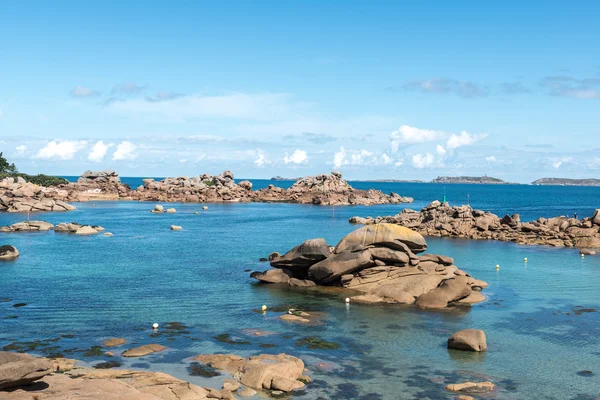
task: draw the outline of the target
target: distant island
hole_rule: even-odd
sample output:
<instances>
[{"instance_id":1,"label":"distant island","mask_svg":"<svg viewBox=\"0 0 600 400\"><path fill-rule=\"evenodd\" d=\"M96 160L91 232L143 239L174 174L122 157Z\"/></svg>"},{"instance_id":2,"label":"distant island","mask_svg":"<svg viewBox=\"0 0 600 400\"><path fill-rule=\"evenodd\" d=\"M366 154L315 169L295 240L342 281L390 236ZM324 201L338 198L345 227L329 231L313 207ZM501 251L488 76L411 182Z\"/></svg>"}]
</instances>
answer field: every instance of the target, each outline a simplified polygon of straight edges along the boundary
<instances>
[{"instance_id":1,"label":"distant island","mask_svg":"<svg viewBox=\"0 0 600 400\"><path fill-rule=\"evenodd\" d=\"M600 186L600 179L591 178L585 179L580 179L558 178L541 178L531 183L534 185L549 185L572 186Z\"/></svg>"},{"instance_id":2,"label":"distant island","mask_svg":"<svg viewBox=\"0 0 600 400\"><path fill-rule=\"evenodd\" d=\"M296 181L301 178L287 178L280 176L276 176L269 179L272 181Z\"/></svg>"},{"instance_id":3,"label":"distant island","mask_svg":"<svg viewBox=\"0 0 600 400\"><path fill-rule=\"evenodd\" d=\"M425 181L419 180L410 180L390 179L376 179L372 180L354 180L354 182L368 182L387 183L425 183Z\"/></svg>"},{"instance_id":4,"label":"distant island","mask_svg":"<svg viewBox=\"0 0 600 400\"><path fill-rule=\"evenodd\" d=\"M481 177L462 176L456 177L445 176L441 176L436 178L431 181L433 183L456 184L513 184L497 178L485 176Z\"/></svg>"}]
</instances>

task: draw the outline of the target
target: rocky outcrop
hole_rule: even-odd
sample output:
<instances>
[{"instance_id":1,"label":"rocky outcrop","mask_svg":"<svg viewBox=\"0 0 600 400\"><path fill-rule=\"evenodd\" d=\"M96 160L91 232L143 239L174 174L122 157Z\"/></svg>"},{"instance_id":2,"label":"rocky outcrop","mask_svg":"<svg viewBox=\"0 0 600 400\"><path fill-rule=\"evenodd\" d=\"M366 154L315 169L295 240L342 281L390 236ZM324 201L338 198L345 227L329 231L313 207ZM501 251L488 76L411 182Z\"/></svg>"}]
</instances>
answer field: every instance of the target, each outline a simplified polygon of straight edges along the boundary
<instances>
[{"instance_id":1,"label":"rocky outcrop","mask_svg":"<svg viewBox=\"0 0 600 400\"><path fill-rule=\"evenodd\" d=\"M419 212L411 209L406 209L394 216L371 218L353 217L349 219L351 223L370 225L383 223L400 225L414 230L426 236L457 237L475 239L510 241L521 244L538 245L548 245L558 247L600 248L600 210L596 210L593 217L580 219L566 217L542 218L529 222L521 222L519 214L507 215L501 218L489 212L473 209L467 205L451 207L448 203L434 201Z\"/></svg>"},{"instance_id":2,"label":"rocky outcrop","mask_svg":"<svg viewBox=\"0 0 600 400\"><path fill-rule=\"evenodd\" d=\"M0 261L13 260L19 257L19 253L18 249L13 246L9 245L3 245L1 246L0 247Z\"/></svg>"},{"instance_id":3,"label":"rocky outcrop","mask_svg":"<svg viewBox=\"0 0 600 400\"><path fill-rule=\"evenodd\" d=\"M16 178L9 177L0 181L0 211L17 212L56 211L68 211L75 210L75 207L67 203L57 195L57 189L47 188L27 182L22 177Z\"/></svg>"},{"instance_id":4,"label":"rocky outcrop","mask_svg":"<svg viewBox=\"0 0 600 400\"><path fill-rule=\"evenodd\" d=\"M454 333L448 340L448 348L451 349L468 351L481 352L487 350L486 336L484 330L472 329L466 329Z\"/></svg>"},{"instance_id":5,"label":"rocky outcrop","mask_svg":"<svg viewBox=\"0 0 600 400\"><path fill-rule=\"evenodd\" d=\"M276 355L264 354L248 358L244 358L230 354L222 354L202 355L194 357L195 360L213 368L224 371L234 376L240 383L254 389L278 390L284 392L290 392L305 387L305 384L299 380L303 375L304 371L304 363L298 358L283 353Z\"/></svg>"},{"instance_id":6,"label":"rocky outcrop","mask_svg":"<svg viewBox=\"0 0 600 400\"><path fill-rule=\"evenodd\" d=\"M104 228L96 225L92 226L88 225L84 225L77 223L60 223L54 227L54 231L60 233L69 233L81 235L92 235L104 231Z\"/></svg>"},{"instance_id":7,"label":"rocky outcrop","mask_svg":"<svg viewBox=\"0 0 600 400\"><path fill-rule=\"evenodd\" d=\"M250 276L263 282L285 284L296 286L293 281L311 282L315 285L328 285L339 286L363 293L350 299L354 301L366 303L387 303L414 304L422 308L443 308L456 303L471 304L486 300L479 292L488 285L484 282L475 279L455 266L452 258L441 255L429 254L417 255L427 250L427 243L419 233L398 225L382 223L363 227L349 234L340 241L332 252L327 254L328 245L321 239L314 239L306 242L282 256L274 252L270 258L271 266L276 269L263 272L254 272ZM310 259L306 254L318 254ZM303 249L312 249L305 254Z\"/></svg>"},{"instance_id":8,"label":"rocky outcrop","mask_svg":"<svg viewBox=\"0 0 600 400\"><path fill-rule=\"evenodd\" d=\"M48 360L33 357L26 354L13 353L9 352L0 352L0 390L16 387L36 381L52 372L52 366Z\"/></svg>"},{"instance_id":9,"label":"rocky outcrop","mask_svg":"<svg viewBox=\"0 0 600 400\"><path fill-rule=\"evenodd\" d=\"M31 221L26 221L13 224L9 226L4 226L0 227L0 232L31 232L48 231L54 229L54 225L45 221L37 221L33 220Z\"/></svg>"},{"instance_id":10,"label":"rocky outcrop","mask_svg":"<svg viewBox=\"0 0 600 400\"><path fill-rule=\"evenodd\" d=\"M298 179L289 189L284 189L270 185L266 188L256 192L256 201L278 202L280 201L305 204L324 205L360 205L411 203L413 198L403 197L395 193L387 195L380 191L372 189L368 190L362 190L354 189L348 182L343 179L341 173L334 171L330 174L325 174L307 177Z\"/></svg>"},{"instance_id":11,"label":"rocky outcrop","mask_svg":"<svg viewBox=\"0 0 600 400\"><path fill-rule=\"evenodd\" d=\"M77 184L82 184L104 185L108 184L120 184L120 179L118 174L114 170L96 171L96 172L88 170L78 178Z\"/></svg>"},{"instance_id":12,"label":"rocky outcrop","mask_svg":"<svg viewBox=\"0 0 600 400\"><path fill-rule=\"evenodd\" d=\"M131 200L131 189L128 185L121 183L119 175L115 171L109 170L104 171L87 171L79 177L77 182L72 182L47 189L48 195L56 199L60 199L66 201L71 201L84 202L94 200L100 201L103 200Z\"/></svg>"}]
</instances>

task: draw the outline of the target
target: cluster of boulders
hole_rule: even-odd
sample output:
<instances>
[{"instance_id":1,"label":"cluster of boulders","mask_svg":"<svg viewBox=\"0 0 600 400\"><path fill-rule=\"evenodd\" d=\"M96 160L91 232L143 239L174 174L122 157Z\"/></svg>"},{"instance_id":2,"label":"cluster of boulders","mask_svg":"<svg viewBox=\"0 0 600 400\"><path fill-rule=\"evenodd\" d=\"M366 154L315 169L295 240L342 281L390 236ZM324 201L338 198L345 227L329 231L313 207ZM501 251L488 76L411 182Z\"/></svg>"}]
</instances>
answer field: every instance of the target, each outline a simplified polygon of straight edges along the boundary
<instances>
[{"instance_id":1,"label":"cluster of boulders","mask_svg":"<svg viewBox=\"0 0 600 400\"><path fill-rule=\"evenodd\" d=\"M0 227L0 232L10 233L11 232L40 232L54 230L55 232L70 233L81 235L89 235L98 233L104 231L104 228L96 225L92 226L72 222L70 223L60 223L55 226L48 222L31 220L16 223L8 226L4 226Z\"/></svg>"},{"instance_id":2,"label":"cluster of boulders","mask_svg":"<svg viewBox=\"0 0 600 400\"><path fill-rule=\"evenodd\" d=\"M56 211L66 211L75 210L75 207L65 202L57 196L57 191L53 189L48 189L43 187L26 181L22 178L7 177L0 181L0 211L17 212Z\"/></svg>"},{"instance_id":3,"label":"cluster of boulders","mask_svg":"<svg viewBox=\"0 0 600 400\"><path fill-rule=\"evenodd\" d=\"M486 300L480 292L488 284L475 279L455 266L452 258L441 255L429 254L417 255L427 249L426 241L420 233L395 224L382 223L366 226L347 235L332 250L324 239L314 239L308 240L284 254L273 253L269 258L271 266L275 268L264 272L253 272L250 276L262 282L287 284L291 286L335 285L361 292L363 294L351 297L352 301L367 303L389 303L414 304L422 308L443 308L455 303L472 304Z\"/></svg>"},{"instance_id":4,"label":"cluster of boulders","mask_svg":"<svg viewBox=\"0 0 600 400\"><path fill-rule=\"evenodd\" d=\"M273 355L266 354L248 358L244 358L229 354L202 355L195 357L196 361L203 363L212 368L231 374L234 379L226 379L221 390L205 388L183 381L165 373L114 369L96 369L76 367L77 360L61 359L51 360L18 353L0 352L0 398L11 400L30 400L32 396L31 391L35 390L34 399L75 399L100 400L111 399L134 400L172 400L235 399L234 392L243 397L251 397L257 395L257 390L276 396L302 388L311 380L304 373L304 363L299 359L285 354Z\"/></svg>"},{"instance_id":5,"label":"cluster of boulders","mask_svg":"<svg viewBox=\"0 0 600 400\"><path fill-rule=\"evenodd\" d=\"M472 209L469 205L451 206L447 203L434 201L419 212L411 209L406 209L394 216L371 218L353 217L349 219L351 223L363 224L367 225L383 223L397 224L417 231L428 236L443 236L476 239L489 239L535 245L549 245L557 247L600 248L600 209L597 209L592 217L580 219L563 216L551 218L542 218L529 222L521 222L519 214L507 215L501 218L489 212Z\"/></svg>"},{"instance_id":6,"label":"cluster of boulders","mask_svg":"<svg viewBox=\"0 0 600 400\"><path fill-rule=\"evenodd\" d=\"M118 174L112 170L98 171L92 171L88 170L78 178L77 184L93 184L97 185L116 184L120 184L120 178Z\"/></svg>"},{"instance_id":7,"label":"cluster of boulders","mask_svg":"<svg viewBox=\"0 0 600 400\"><path fill-rule=\"evenodd\" d=\"M304 204L325 205L360 205L389 204L410 203L414 199L407 197L403 197L393 192L387 195L379 190L372 189L366 190L355 189L346 181L342 177L340 172L334 171L330 174L323 174L315 176L311 176L298 179L289 189L283 189L270 184L268 187L256 192L256 201L276 202L281 201Z\"/></svg>"},{"instance_id":8,"label":"cluster of boulders","mask_svg":"<svg viewBox=\"0 0 600 400\"><path fill-rule=\"evenodd\" d=\"M131 188L126 184L121 183L120 177L115 171L109 170L103 171L87 171L78 178L77 182L72 182L57 187L54 196L63 196L65 200L83 202L93 200L116 200L123 199L127 200L131 199Z\"/></svg>"}]
</instances>

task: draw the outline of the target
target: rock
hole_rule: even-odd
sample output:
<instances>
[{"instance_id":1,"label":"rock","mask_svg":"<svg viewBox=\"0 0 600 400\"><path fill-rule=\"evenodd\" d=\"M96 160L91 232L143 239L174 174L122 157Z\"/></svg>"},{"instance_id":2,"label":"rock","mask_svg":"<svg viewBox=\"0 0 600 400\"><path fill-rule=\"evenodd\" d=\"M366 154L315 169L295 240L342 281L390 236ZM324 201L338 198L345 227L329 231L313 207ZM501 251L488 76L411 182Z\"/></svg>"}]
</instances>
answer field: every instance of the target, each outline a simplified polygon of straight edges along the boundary
<instances>
[{"instance_id":1,"label":"rock","mask_svg":"<svg viewBox=\"0 0 600 400\"><path fill-rule=\"evenodd\" d=\"M88 225L84 225L86 226L82 226L75 231L74 234L81 235L90 235L97 234L98 232L98 230L97 230L92 227Z\"/></svg>"},{"instance_id":2,"label":"rock","mask_svg":"<svg viewBox=\"0 0 600 400\"><path fill-rule=\"evenodd\" d=\"M274 269L261 272L253 272L250 276L253 278L263 282L270 283L289 283L292 273L286 269Z\"/></svg>"},{"instance_id":3,"label":"rock","mask_svg":"<svg viewBox=\"0 0 600 400\"><path fill-rule=\"evenodd\" d=\"M580 249L580 254L585 255L595 255L596 253L596 251L595 250L587 249ZM0 259L1 257L1 249L0 251Z\"/></svg>"},{"instance_id":4,"label":"rock","mask_svg":"<svg viewBox=\"0 0 600 400\"><path fill-rule=\"evenodd\" d=\"M391 249L386 247L374 247L368 249L373 259L380 260L386 263L397 264L401 264L405 265L409 264L410 258L409 254L402 251L396 250Z\"/></svg>"},{"instance_id":5,"label":"rock","mask_svg":"<svg viewBox=\"0 0 600 400\"><path fill-rule=\"evenodd\" d=\"M600 209L596 209L594 213L594 214L591 219L592 223L596 225L600 225Z\"/></svg>"},{"instance_id":6,"label":"rock","mask_svg":"<svg viewBox=\"0 0 600 400\"><path fill-rule=\"evenodd\" d=\"M298 276L306 276L309 267L320 261L326 259L330 254L329 246L324 239L320 238L318 239L311 239L307 240L300 245L293 248L282 256L273 258L271 261L271 266L278 268L284 268L288 269L294 274Z\"/></svg>"},{"instance_id":7,"label":"rock","mask_svg":"<svg viewBox=\"0 0 600 400\"><path fill-rule=\"evenodd\" d=\"M256 391L252 389L247 387L243 387L238 390L238 395L242 397L252 397L256 395L257 393Z\"/></svg>"},{"instance_id":8,"label":"rock","mask_svg":"<svg viewBox=\"0 0 600 400\"><path fill-rule=\"evenodd\" d=\"M202 209L204 210L208 210L208 206L203 206Z\"/></svg>"},{"instance_id":9,"label":"rock","mask_svg":"<svg viewBox=\"0 0 600 400\"><path fill-rule=\"evenodd\" d=\"M177 225L171 225L170 229L175 231L175 230L179 231L177 230L182 230L182 227Z\"/></svg>"},{"instance_id":10,"label":"rock","mask_svg":"<svg viewBox=\"0 0 600 400\"><path fill-rule=\"evenodd\" d=\"M128 342L125 339L121 338L111 338L104 341L103 344L105 347L110 348L120 346Z\"/></svg>"},{"instance_id":11,"label":"rock","mask_svg":"<svg viewBox=\"0 0 600 400\"><path fill-rule=\"evenodd\" d=\"M176 213L176 209L174 208L169 208L164 212L169 213Z\"/></svg>"},{"instance_id":12,"label":"rock","mask_svg":"<svg viewBox=\"0 0 600 400\"><path fill-rule=\"evenodd\" d=\"M307 324L312 322L310 319L300 316L292 314L284 314L279 317L281 320L294 323Z\"/></svg>"},{"instance_id":13,"label":"rock","mask_svg":"<svg viewBox=\"0 0 600 400\"><path fill-rule=\"evenodd\" d=\"M25 354L5 352L0 352L0 390L21 386L38 380L52 372L52 366L48 360L34 357Z\"/></svg>"},{"instance_id":14,"label":"rock","mask_svg":"<svg viewBox=\"0 0 600 400\"><path fill-rule=\"evenodd\" d=\"M353 303L374 304L379 304L386 303L386 301L382 298L378 296L371 294L367 294L363 295L359 295L350 297L351 302Z\"/></svg>"},{"instance_id":15,"label":"rock","mask_svg":"<svg viewBox=\"0 0 600 400\"><path fill-rule=\"evenodd\" d=\"M163 206L161 205L156 205L153 210L155 212L161 213L165 211Z\"/></svg>"},{"instance_id":16,"label":"rock","mask_svg":"<svg viewBox=\"0 0 600 400\"><path fill-rule=\"evenodd\" d=\"M457 301L457 303L462 304L476 304L482 302L486 300L486 297L480 292L473 289L473 291L466 297Z\"/></svg>"},{"instance_id":17,"label":"rock","mask_svg":"<svg viewBox=\"0 0 600 400\"><path fill-rule=\"evenodd\" d=\"M313 265L309 269L308 274L311 279L325 283L331 283L338 279L343 275L359 271L374 265L370 252L367 250L357 252L346 252L334 254L328 258Z\"/></svg>"},{"instance_id":18,"label":"rock","mask_svg":"<svg viewBox=\"0 0 600 400\"><path fill-rule=\"evenodd\" d=\"M364 248L370 245L378 245L397 250L405 250L405 245L410 248L413 253L418 253L426 250L427 246L426 242L422 235L409 229L395 224L381 223L382 224L369 225L359 229L345 236L337 245L334 251L337 254L350 250Z\"/></svg>"},{"instance_id":19,"label":"rock","mask_svg":"<svg viewBox=\"0 0 600 400\"><path fill-rule=\"evenodd\" d=\"M19 257L19 251L14 246L8 245L3 245L1 246L0 247L0 261L11 260L13 260Z\"/></svg>"},{"instance_id":20,"label":"rock","mask_svg":"<svg viewBox=\"0 0 600 400\"><path fill-rule=\"evenodd\" d=\"M223 386L223 389L230 391L237 391L240 386L239 382L236 381L232 379L225 379Z\"/></svg>"},{"instance_id":21,"label":"rock","mask_svg":"<svg viewBox=\"0 0 600 400\"><path fill-rule=\"evenodd\" d=\"M466 329L457 332L452 335L448 340L448 348L452 349L478 352L487 351L486 336L483 330L473 329Z\"/></svg>"},{"instance_id":22,"label":"rock","mask_svg":"<svg viewBox=\"0 0 600 400\"><path fill-rule=\"evenodd\" d=\"M29 231L31 232L44 231L48 231L54 228L53 224L43 221L32 220L30 221L20 222L9 226L5 226L0 229L1 232L25 232Z\"/></svg>"},{"instance_id":23,"label":"rock","mask_svg":"<svg viewBox=\"0 0 600 400\"><path fill-rule=\"evenodd\" d=\"M395 303L406 304L414 304L416 298L411 294L405 291L403 286L395 284L387 284L385 285L381 285L372 290L371 294L387 299L393 300Z\"/></svg>"},{"instance_id":24,"label":"rock","mask_svg":"<svg viewBox=\"0 0 600 400\"><path fill-rule=\"evenodd\" d=\"M167 348L159 344L148 344L135 348L124 351L122 354L123 357L140 357L165 350Z\"/></svg>"},{"instance_id":25,"label":"rock","mask_svg":"<svg viewBox=\"0 0 600 400\"><path fill-rule=\"evenodd\" d=\"M306 279L302 280L294 278L291 278L288 282L290 286L295 287L311 287L316 286L316 282Z\"/></svg>"},{"instance_id":26,"label":"rock","mask_svg":"<svg viewBox=\"0 0 600 400\"><path fill-rule=\"evenodd\" d=\"M454 392L466 393L473 394L482 394L491 392L495 387L494 383L488 382L466 382L458 384L452 384L445 386L446 390Z\"/></svg>"},{"instance_id":27,"label":"rock","mask_svg":"<svg viewBox=\"0 0 600 400\"><path fill-rule=\"evenodd\" d=\"M447 307L449 303L467 297L472 291L471 287L467 284L469 278L462 276L457 276L457 277L443 281L440 286L418 297L416 305L421 308L442 308Z\"/></svg>"},{"instance_id":28,"label":"rock","mask_svg":"<svg viewBox=\"0 0 600 400\"><path fill-rule=\"evenodd\" d=\"M78 361L79 360L69 359L60 357L58 358L52 359L50 360L52 367L52 371L55 372L67 372L72 370L76 365Z\"/></svg>"}]
</instances>

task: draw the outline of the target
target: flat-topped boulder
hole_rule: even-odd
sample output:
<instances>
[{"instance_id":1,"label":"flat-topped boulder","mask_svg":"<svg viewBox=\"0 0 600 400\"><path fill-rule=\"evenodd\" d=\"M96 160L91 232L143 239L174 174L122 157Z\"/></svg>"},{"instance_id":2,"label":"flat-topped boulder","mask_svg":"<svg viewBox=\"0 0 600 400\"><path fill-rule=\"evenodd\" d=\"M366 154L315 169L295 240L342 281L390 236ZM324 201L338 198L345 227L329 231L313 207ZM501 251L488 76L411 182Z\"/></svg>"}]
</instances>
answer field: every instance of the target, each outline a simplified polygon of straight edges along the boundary
<instances>
[{"instance_id":1,"label":"flat-topped boulder","mask_svg":"<svg viewBox=\"0 0 600 400\"><path fill-rule=\"evenodd\" d=\"M448 348L458 350L480 352L487 350L487 345L485 332L483 330L475 329L464 329L453 334L448 340Z\"/></svg>"},{"instance_id":2,"label":"flat-topped boulder","mask_svg":"<svg viewBox=\"0 0 600 400\"><path fill-rule=\"evenodd\" d=\"M70 233L80 235L93 235L98 233L104 231L103 227L96 225L93 226L89 225L85 225L73 222L71 223L60 223L54 227L54 231L60 233Z\"/></svg>"},{"instance_id":3,"label":"flat-topped boulder","mask_svg":"<svg viewBox=\"0 0 600 400\"><path fill-rule=\"evenodd\" d=\"M2 351L0 354L0 390L21 386L38 380L52 372L52 365L47 359L36 358L26 354L6 352Z\"/></svg>"},{"instance_id":4,"label":"flat-topped boulder","mask_svg":"<svg viewBox=\"0 0 600 400\"><path fill-rule=\"evenodd\" d=\"M165 350L167 348L159 344L149 344L141 346L135 348L124 351L122 354L123 357L140 357L144 356Z\"/></svg>"},{"instance_id":5,"label":"flat-topped boulder","mask_svg":"<svg viewBox=\"0 0 600 400\"><path fill-rule=\"evenodd\" d=\"M352 290L351 301L372 304L388 303L407 304L414 304L422 308L443 308L453 305L471 305L486 300L480 292L488 283L475 279L454 265L454 260L447 256L427 253L416 255L428 248L422 234L397 225L383 223L364 227L350 233L340 240L334 251L318 262L301 258L295 264L296 256L303 245L297 246L284 256L274 253L270 256L272 269L262 272L253 272L250 276L264 283L278 283L293 286L335 286ZM325 248L330 248L321 238L303 242L311 244L318 243L321 250L318 258L325 256ZM295 268L303 274L307 271L306 276L300 279L291 276L295 273L287 268ZM313 263L306 269L308 263Z\"/></svg>"},{"instance_id":6,"label":"flat-topped boulder","mask_svg":"<svg viewBox=\"0 0 600 400\"><path fill-rule=\"evenodd\" d=\"M584 249L600 249L600 210L596 210L592 216L580 219L563 216L548 218L540 218L534 221L522 222L518 214L506 215L501 218L490 212L474 209L467 205L451 207L448 203L434 201L420 211L405 209L398 214L391 216L374 218L357 216L350 218L350 222L369 226L383 223L388 224L394 224L409 228L427 236L453 237L490 240L511 241L521 244L536 245L548 245L556 247L576 247Z\"/></svg>"}]
</instances>

